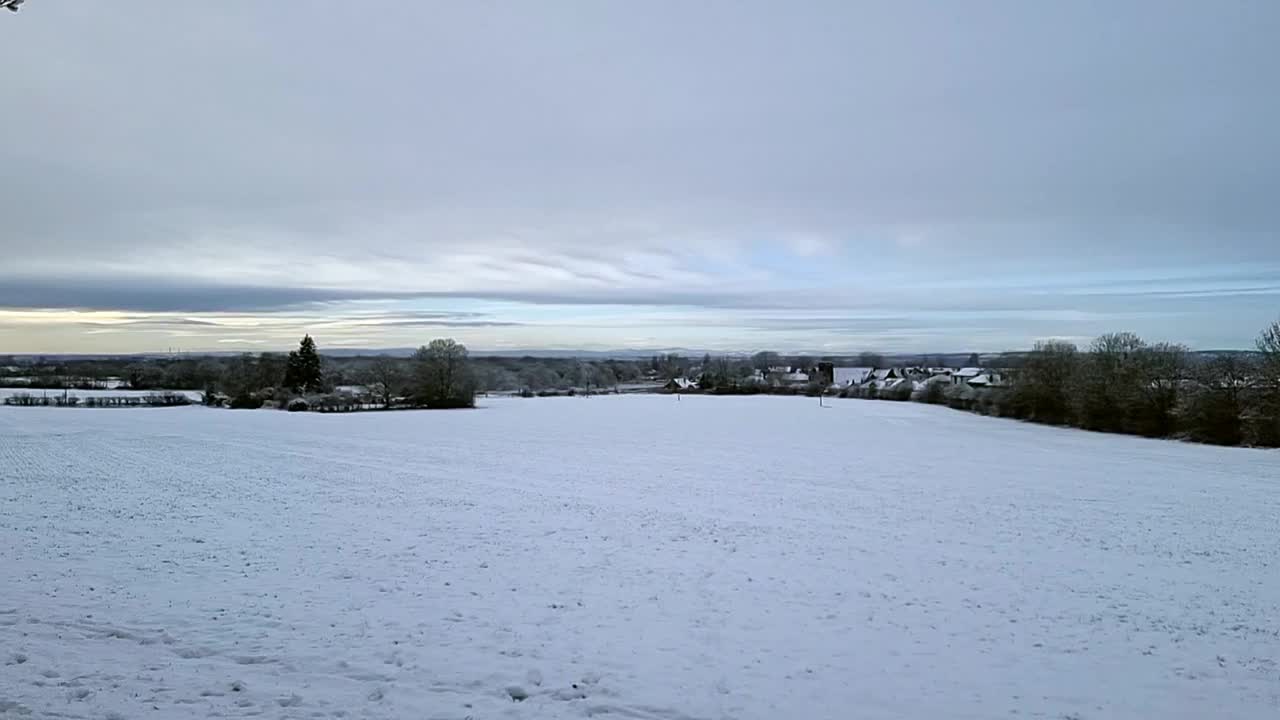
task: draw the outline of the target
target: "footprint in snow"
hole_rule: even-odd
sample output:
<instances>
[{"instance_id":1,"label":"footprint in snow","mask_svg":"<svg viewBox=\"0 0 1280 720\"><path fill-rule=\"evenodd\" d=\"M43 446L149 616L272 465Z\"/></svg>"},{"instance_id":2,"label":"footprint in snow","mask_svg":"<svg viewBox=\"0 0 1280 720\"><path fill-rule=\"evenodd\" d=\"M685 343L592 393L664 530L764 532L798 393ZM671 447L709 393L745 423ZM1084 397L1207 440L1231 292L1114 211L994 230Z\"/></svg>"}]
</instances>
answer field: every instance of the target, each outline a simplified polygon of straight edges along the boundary
<instances>
[{"instance_id":1,"label":"footprint in snow","mask_svg":"<svg viewBox=\"0 0 1280 720\"><path fill-rule=\"evenodd\" d=\"M89 697L93 692L88 688L77 688L68 692L68 699L75 701L82 701Z\"/></svg>"},{"instance_id":2,"label":"footprint in snow","mask_svg":"<svg viewBox=\"0 0 1280 720\"><path fill-rule=\"evenodd\" d=\"M506 691L507 695L515 702L521 702L525 700L529 697L529 693L523 688L517 685L507 686Z\"/></svg>"}]
</instances>

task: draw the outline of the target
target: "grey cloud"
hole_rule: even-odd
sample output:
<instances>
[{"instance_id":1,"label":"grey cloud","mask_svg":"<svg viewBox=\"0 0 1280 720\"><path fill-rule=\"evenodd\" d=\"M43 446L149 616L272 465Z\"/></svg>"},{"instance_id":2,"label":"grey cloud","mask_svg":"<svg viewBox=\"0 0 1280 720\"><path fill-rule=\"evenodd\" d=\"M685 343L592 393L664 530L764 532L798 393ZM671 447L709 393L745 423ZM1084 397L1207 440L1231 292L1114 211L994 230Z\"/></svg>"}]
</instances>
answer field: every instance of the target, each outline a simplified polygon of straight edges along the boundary
<instances>
[{"instance_id":1,"label":"grey cloud","mask_svg":"<svg viewBox=\"0 0 1280 720\"><path fill-rule=\"evenodd\" d=\"M1275 275L1232 287L1101 285L1094 298L1052 279L1066 268L1143 270L1164 262L1192 270L1217 262L1280 263L1280 95L1274 91L1280 4L1171 1L958 4L747 1L519 4L362 2L358 16L308 11L296 2L135 0L125 14L109 4L47 1L0 23L0 63L23 69L0 78L6 126L0 137L0 253L10 270L0 277L0 306L110 309L141 312L269 312L370 299L476 299L519 303L810 311L826 307L1126 310L1131 304L1146 311L1171 294L1185 308L1274 293ZM300 262L324 255L355 266L376 261L425 270L463 251L481 280L447 293L429 282L394 293L365 280L340 289L317 288ZM836 254L810 262L828 273L816 278L774 256L733 260L722 246L771 247L791 232L829 237ZM225 278L213 282L193 267L158 280L145 268L157 255L197 247L225 248ZM300 268L280 282L237 282L238 263L248 270ZM559 273L565 286L522 287L511 278ZM893 247L894 230L923 229L924 241L905 250ZM1043 276L1046 297L1001 283ZM389 322L494 323L497 319L420 317ZM922 278L917 289L883 281L889 269ZM948 275L966 276L985 288L944 288ZM661 260L655 268L624 260L637 249ZM882 283L859 291L857 273L879 271ZM670 275L674 266L711 278L698 283ZM768 279L739 277L753 261Z\"/></svg>"},{"instance_id":2,"label":"grey cloud","mask_svg":"<svg viewBox=\"0 0 1280 720\"><path fill-rule=\"evenodd\" d=\"M116 310L142 312L242 312L267 311L303 307L320 303L360 299L396 298L397 294L388 292L336 290L296 287L268 287L183 281L179 279L121 275L113 273L102 276L0 277L0 307L38 309Z\"/></svg>"},{"instance_id":3,"label":"grey cloud","mask_svg":"<svg viewBox=\"0 0 1280 720\"><path fill-rule=\"evenodd\" d=\"M118 310L146 313L255 312L312 309L330 304L362 300L478 300L537 305L694 308L728 310L812 311L823 308L970 312L1159 307L1164 298L1204 299L1280 295L1280 285L1261 275L1207 274L1157 280L1121 278L1057 286L984 287L975 285L938 288L928 284L890 288L817 287L802 289L705 289L701 290L584 288L567 290L528 290L398 291L218 284L139 275L33 277L0 275L0 308ZM358 322L373 326L410 323L484 327L494 323L478 312L396 310L391 313L348 312L335 322ZM199 319L189 319L191 324L211 324Z\"/></svg>"},{"instance_id":4,"label":"grey cloud","mask_svg":"<svg viewBox=\"0 0 1280 720\"><path fill-rule=\"evenodd\" d=\"M26 63L22 79L9 79L16 108L3 152L17 192L3 208L11 226L42 234L52 224L71 234L94 226L134 235L138 210L162 231L169 213L217 225L239 218L329 233L361 220L426 204L508 216L517 224L548 210L655 210L663 216L716 225L730 218L843 227L870 219L895 222L1148 218L1211 226L1275 226L1279 210L1272 199L1280 168L1260 159L1280 154L1275 132L1280 100L1270 91L1280 10L1266 2L1239 6L1234 14L1197 1L1064 4L967 3L964 8L819 2L792 9L765 2L631 5L574 2L528 8L364 2L361 23L335 23L324 13L299 12L289 3L177 4L150 0L124 15L94 4L47 3L2 27L6 54L60 57L60 63Z\"/></svg>"},{"instance_id":5,"label":"grey cloud","mask_svg":"<svg viewBox=\"0 0 1280 720\"><path fill-rule=\"evenodd\" d=\"M79 320L76 324L85 328L146 328L151 327L167 329L175 327L218 328L220 324L216 322L194 318L128 317L109 321Z\"/></svg>"},{"instance_id":6,"label":"grey cloud","mask_svg":"<svg viewBox=\"0 0 1280 720\"><path fill-rule=\"evenodd\" d=\"M392 320L376 323L355 323L356 326L373 328L386 327L395 327L399 328L410 327L472 328L499 327L516 327L526 325L524 323L509 321L494 321L476 320L472 321L407 319L409 320Z\"/></svg>"}]
</instances>

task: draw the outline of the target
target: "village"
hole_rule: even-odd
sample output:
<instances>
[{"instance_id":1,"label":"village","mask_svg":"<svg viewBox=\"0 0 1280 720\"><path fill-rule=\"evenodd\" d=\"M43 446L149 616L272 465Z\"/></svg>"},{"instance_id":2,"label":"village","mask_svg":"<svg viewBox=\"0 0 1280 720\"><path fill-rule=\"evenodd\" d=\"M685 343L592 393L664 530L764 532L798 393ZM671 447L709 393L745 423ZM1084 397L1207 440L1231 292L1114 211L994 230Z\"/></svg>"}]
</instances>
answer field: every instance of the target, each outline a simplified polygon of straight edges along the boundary
<instances>
[{"instance_id":1,"label":"village","mask_svg":"<svg viewBox=\"0 0 1280 720\"><path fill-rule=\"evenodd\" d=\"M912 365L888 366L847 366L825 361L811 364L782 364L759 368L743 369L735 373L727 361L719 361L720 367L695 366L679 376L670 378L662 386L663 392L676 393L699 392L725 393L778 392L785 394L796 393L910 398L912 394L928 392L930 388L985 389L1003 387L1006 383L1006 371L977 366L953 368ZM660 379L657 370L648 372L649 379Z\"/></svg>"}]
</instances>

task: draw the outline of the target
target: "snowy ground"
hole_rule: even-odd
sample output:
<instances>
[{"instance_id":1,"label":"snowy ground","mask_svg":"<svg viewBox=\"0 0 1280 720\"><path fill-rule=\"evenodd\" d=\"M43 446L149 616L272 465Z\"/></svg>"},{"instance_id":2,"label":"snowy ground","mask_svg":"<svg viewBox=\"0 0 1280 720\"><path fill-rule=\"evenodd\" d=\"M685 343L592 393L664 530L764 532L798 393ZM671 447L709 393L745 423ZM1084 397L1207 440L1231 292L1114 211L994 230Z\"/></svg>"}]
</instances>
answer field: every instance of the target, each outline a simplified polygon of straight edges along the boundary
<instances>
[{"instance_id":1,"label":"snowy ground","mask_svg":"<svg viewBox=\"0 0 1280 720\"><path fill-rule=\"evenodd\" d=\"M806 398L640 397L488 400L480 411L327 415L192 408L91 411L0 407L0 717L167 718L210 717L760 719L789 718L1280 718L1280 452L1206 447L1054 429L904 403L833 400L825 411Z\"/></svg>"},{"instance_id":2,"label":"snowy ground","mask_svg":"<svg viewBox=\"0 0 1280 720\"><path fill-rule=\"evenodd\" d=\"M0 391L0 399L11 396L21 395L57 397L64 394L81 398L98 397L118 397L147 396L168 393L176 393L185 395L194 402L200 402L203 397L203 392L195 390L142 390L96 389L89 390L79 389L50 389L15 387L2 387Z\"/></svg>"}]
</instances>

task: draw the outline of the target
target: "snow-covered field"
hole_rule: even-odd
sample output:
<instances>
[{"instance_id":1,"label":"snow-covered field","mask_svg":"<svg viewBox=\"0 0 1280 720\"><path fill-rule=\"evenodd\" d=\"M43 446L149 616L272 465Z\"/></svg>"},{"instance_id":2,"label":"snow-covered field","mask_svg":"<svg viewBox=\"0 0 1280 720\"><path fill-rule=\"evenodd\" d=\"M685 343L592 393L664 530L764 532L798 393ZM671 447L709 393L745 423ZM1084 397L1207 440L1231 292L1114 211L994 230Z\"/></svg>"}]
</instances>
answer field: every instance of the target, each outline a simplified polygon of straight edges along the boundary
<instances>
[{"instance_id":1,"label":"snow-covered field","mask_svg":"<svg viewBox=\"0 0 1280 720\"><path fill-rule=\"evenodd\" d=\"M917 404L803 399L644 396L485 401L482 410L327 415L189 408L114 411L0 407L0 717L153 718L222 717L719 719L724 718L1280 718L1280 454L1092 434L997 420Z\"/></svg>"},{"instance_id":2,"label":"snow-covered field","mask_svg":"<svg viewBox=\"0 0 1280 720\"><path fill-rule=\"evenodd\" d=\"M57 397L65 394L81 398L98 397L118 397L147 396L168 393L177 393L185 395L194 402L200 402L203 397L203 392L195 390L141 390L97 389L90 390L76 389L46 389L15 387L0 388L0 399L11 396L21 395Z\"/></svg>"}]
</instances>

